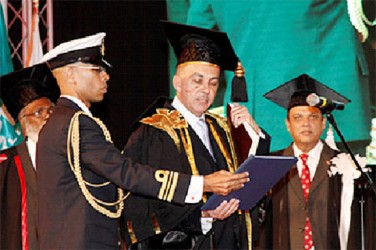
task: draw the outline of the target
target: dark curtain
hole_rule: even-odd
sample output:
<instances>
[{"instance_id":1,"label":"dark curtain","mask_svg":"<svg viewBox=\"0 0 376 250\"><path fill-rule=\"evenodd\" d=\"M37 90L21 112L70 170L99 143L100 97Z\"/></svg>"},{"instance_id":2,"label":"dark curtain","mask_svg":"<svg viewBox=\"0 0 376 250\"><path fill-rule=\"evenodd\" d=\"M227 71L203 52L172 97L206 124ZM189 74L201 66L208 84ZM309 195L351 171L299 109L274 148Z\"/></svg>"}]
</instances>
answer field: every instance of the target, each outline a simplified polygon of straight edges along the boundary
<instances>
[{"instance_id":1,"label":"dark curtain","mask_svg":"<svg viewBox=\"0 0 376 250\"><path fill-rule=\"evenodd\" d=\"M166 1L146 0L115 0L93 1L54 1L54 45L73 39L101 32L106 32L106 59L114 66L109 70L110 78L108 91L102 103L94 104L92 108L94 115L102 119L110 131L114 142L117 147L122 149L131 132L130 126L150 103L159 95L168 95L169 85L167 60L168 56L167 41L159 24L159 19L166 19Z\"/></svg>"}]
</instances>

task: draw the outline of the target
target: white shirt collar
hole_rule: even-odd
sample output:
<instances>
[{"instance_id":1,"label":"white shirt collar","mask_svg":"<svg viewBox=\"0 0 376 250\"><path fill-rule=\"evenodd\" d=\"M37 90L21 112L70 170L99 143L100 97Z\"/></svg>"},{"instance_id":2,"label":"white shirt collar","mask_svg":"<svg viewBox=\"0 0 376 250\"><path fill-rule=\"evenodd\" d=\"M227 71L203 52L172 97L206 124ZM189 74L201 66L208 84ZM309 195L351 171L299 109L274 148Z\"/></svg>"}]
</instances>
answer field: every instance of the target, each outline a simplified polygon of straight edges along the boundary
<instances>
[{"instance_id":1,"label":"white shirt collar","mask_svg":"<svg viewBox=\"0 0 376 250\"><path fill-rule=\"evenodd\" d=\"M173 100L172 105L176 110L178 110L185 119L191 126L195 126L195 125L201 117L202 118L205 120L205 114L204 114L200 117L198 117L189 111L177 97L175 96Z\"/></svg>"},{"instance_id":2,"label":"white shirt collar","mask_svg":"<svg viewBox=\"0 0 376 250\"><path fill-rule=\"evenodd\" d=\"M314 148L310 150L307 154L309 155L307 162L310 171L310 175L311 179L312 180L315 174L320 158L323 147L323 144L321 140L319 140L319 141L315 146ZM301 161L299 156L303 153L296 145L294 142L293 147L294 155L299 159L297 165L299 176L301 175L302 165L302 161Z\"/></svg>"},{"instance_id":3,"label":"white shirt collar","mask_svg":"<svg viewBox=\"0 0 376 250\"><path fill-rule=\"evenodd\" d=\"M214 159L210 141L209 139L208 128L206 123L205 122L205 114L204 114L200 117L198 117L189 111L177 97L175 96L174 101L173 99L172 106L177 110L178 110L201 140L213 158ZM203 120L204 123L200 125L198 121ZM206 127L206 129L203 128L202 125Z\"/></svg>"},{"instance_id":4,"label":"white shirt collar","mask_svg":"<svg viewBox=\"0 0 376 250\"><path fill-rule=\"evenodd\" d=\"M36 169L36 143L30 139L28 137L26 140L26 144L31 161L34 169Z\"/></svg>"},{"instance_id":5,"label":"white shirt collar","mask_svg":"<svg viewBox=\"0 0 376 250\"><path fill-rule=\"evenodd\" d=\"M79 99L76 97L68 95L62 95L60 96L66 98L70 100L79 106L82 110L83 111L89 115L92 116L92 114L88 107Z\"/></svg>"}]
</instances>

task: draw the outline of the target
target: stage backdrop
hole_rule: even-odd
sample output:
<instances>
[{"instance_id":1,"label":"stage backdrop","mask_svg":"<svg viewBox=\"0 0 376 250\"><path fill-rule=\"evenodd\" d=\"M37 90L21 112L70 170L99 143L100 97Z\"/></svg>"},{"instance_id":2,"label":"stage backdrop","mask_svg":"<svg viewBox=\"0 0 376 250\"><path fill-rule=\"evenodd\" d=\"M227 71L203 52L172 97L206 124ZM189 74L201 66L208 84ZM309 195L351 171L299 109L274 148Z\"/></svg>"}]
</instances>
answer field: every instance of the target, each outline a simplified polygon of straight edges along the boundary
<instances>
[{"instance_id":1,"label":"stage backdrop","mask_svg":"<svg viewBox=\"0 0 376 250\"><path fill-rule=\"evenodd\" d=\"M168 0L166 5L166 0L148 0L62 1L54 1L54 38L55 46L62 42L103 31L107 33L106 44L106 56L109 62L113 63L113 67L109 72L111 76L108 92L103 103L94 105L92 109L95 115L101 118L107 125L112 135L115 145L119 148L123 148L131 132L130 126L142 112L158 95L169 95L171 75L169 75L168 56L168 44L159 23L160 18L180 22L185 22L186 16L186 10L189 5L188 0ZM362 45L365 50L370 72L370 94L372 106L372 114L375 118L375 92L375 75L376 47L375 28L370 28L370 38ZM370 19L374 19L374 4L366 7ZM175 61L170 63L170 74L174 73ZM222 99L223 93L219 92L216 105Z\"/></svg>"},{"instance_id":2,"label":"stage backdrop","mask_svg":"<svg viewBox=\"0 0 376 250\"><path fill-rule=\"evenodd\" d=\"M113 141L118 148L122 149L131 132L130 126L150 103L159 95L168 95L169 85L167 59L168 51L167 42L159 23L159 19L166 19L166 1L118 1L106 0L104 1L54 1L54 40L55 46L62 42L103 31L108 34L105 41L106 49L106 58L114 67L109 70L110 76L109 87L103 103L93 105L93 113L104 121L111 133Z\"/></svg>"}]
</instances>

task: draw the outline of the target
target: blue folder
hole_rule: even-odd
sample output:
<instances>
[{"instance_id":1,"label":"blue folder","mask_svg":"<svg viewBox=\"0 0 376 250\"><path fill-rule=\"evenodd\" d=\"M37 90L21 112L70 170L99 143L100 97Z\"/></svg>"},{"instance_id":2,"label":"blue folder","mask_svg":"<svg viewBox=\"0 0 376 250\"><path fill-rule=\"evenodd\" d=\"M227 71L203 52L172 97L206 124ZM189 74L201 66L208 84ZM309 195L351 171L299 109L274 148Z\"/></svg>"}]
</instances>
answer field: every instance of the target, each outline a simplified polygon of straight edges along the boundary
<instances>
[{"instance_id":1,"label":"blue folder","mask_svg":"<svg viewBox=\"0 0 376 250\"><path fill-rule=\"evenodd\" d=\"M233 198L240 199L239 209L244 210L248 210L252 209L265 194L282 178L297 161L297 157L281 156L254 156L252 155L244 161L236 172L238 173L248 171L249 175L250 181L245 184L243 188L232 192L228 195L224 196L213 194L201 208L203 210L213 210L224 200L228 201Z\"/></svg>"}]
</instances>

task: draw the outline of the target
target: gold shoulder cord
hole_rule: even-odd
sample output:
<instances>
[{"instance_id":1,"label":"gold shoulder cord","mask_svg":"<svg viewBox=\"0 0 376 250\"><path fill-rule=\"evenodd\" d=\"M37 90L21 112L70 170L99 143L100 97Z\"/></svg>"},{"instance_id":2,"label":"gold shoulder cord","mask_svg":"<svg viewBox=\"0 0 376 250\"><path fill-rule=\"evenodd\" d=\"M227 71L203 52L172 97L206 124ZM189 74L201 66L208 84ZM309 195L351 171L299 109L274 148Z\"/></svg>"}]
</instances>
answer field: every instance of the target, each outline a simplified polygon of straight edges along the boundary
<instances>
[{"instance_id":1,"label":"gold shoulder cord","mask_svg":"<svg viewBox=\"0 0 376 250\"><path fill-rule=\"evenodd\" d=\"M99 184L95 184L88 182L84 180L82 175L80 163L80 142L79 123L79 119L78 119L80 115L85 115L89 117L94 120L103 131L106 141L113 143L112 142L111 137L109 131L100 119L92 117L81 111L77 111L74 115L71 120L68 132L67 145L67 149L68 161L71 168L76 178L80 188L85 198L92 207L99 212L111 218L119 218L124 207L123 201L130 195L129 191L125 197L124 192L121 188L118 188L118 200L114 202L106 202L99 199L93 196L88 189L87 186L98 188L106 186L110 184L110 181ZM112 212L104 206L116 206L116 212ZM71 155L73 152L73 164ZM71 150L73 151L71 154Z\"/></svg>"}]
</instances>

